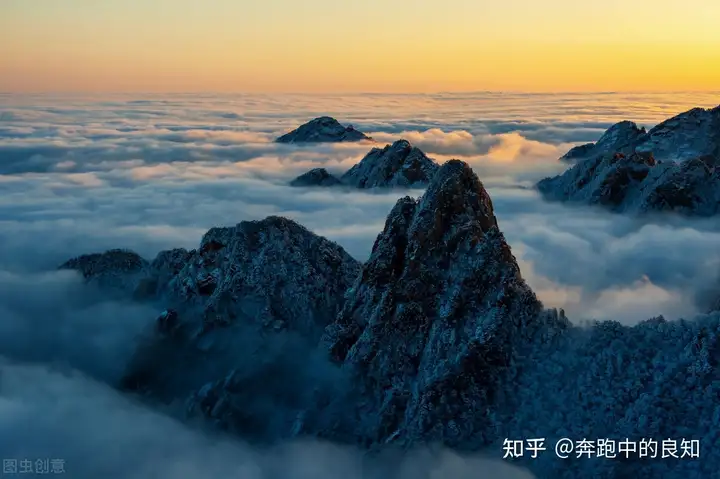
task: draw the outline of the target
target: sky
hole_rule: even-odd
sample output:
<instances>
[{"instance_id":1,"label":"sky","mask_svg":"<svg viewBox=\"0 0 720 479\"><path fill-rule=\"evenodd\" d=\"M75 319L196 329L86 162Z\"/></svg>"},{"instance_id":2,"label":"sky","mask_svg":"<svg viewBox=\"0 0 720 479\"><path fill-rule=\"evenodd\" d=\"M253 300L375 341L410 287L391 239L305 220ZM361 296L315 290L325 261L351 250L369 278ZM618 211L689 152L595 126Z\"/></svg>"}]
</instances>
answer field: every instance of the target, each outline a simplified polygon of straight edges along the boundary
<instances>
[{"instance_id":1,"label":"sky","mask_svg":"<svg viewBox=\"0 0 720 479\"><path fill-rule=\"evenodd\" d=\"M0 9L0 92L318 92L542 91L547 92L594 91L715 91L720 83L720 4L715 0L644 0L628 1L524 0L409 0L346 2L335 0L267 0L263 1L233 0L62 0L1 0Z\"/></svg>"}]
</instances>

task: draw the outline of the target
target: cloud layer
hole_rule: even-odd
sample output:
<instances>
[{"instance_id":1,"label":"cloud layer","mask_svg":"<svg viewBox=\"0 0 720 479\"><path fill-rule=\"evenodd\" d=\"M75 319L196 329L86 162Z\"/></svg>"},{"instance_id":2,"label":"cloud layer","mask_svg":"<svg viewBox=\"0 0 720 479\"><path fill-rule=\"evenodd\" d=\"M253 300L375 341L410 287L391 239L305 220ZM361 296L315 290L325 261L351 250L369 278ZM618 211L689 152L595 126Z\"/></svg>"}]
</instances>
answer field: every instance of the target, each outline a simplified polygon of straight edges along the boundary
<instances>
[{"instance_id":1,"label":"cloud layer","mask_svg":"<svg viewBox=\"0 0 720 479\"><path fill-rule=\"evenodd\" d=\"M214 477L236 474L251 478L362 477L510 477L486 460L423 452L413 459L392 461L393 473L363 464L359 453L324 444L289 444L269 452L208 435L118 395L107 385L116 382L139 336L158 312L157 308L116 302L84 287L74 275L52 271L70 256L117 247L132 248L149 259L162 249L177 247L195 248L207 228L282 214L341 244L358 259L365 260L395 200L407 194L418 197L423 191L370 192L289 188L286 181L314 166L342 172L366 154L367 146L347 145L294 146L273 144L271 139L315 116L330 114L386 143L404 137L441 162L456 156L470 163L490 191L500 225L520 263L524 276L548 306L564 307L572 320L614 319L631 324L662 313L669 318L693 316L703 305L697 300L720 279L720 224L663 216L641 221L592 209L544 203L531 188L534 182L563 168L556 159L575 143L595 140L608 125L626 118L647 126L693 106L706 106L713 100L702 96L458 94L454 95L379 95L336 97L176 96L163 99L3 97L6 106L0 112L0 317L0 443L9 456L63 457L79 477ZM273 469L284 461L288 468Z\"/></svg>"}]
</instances>

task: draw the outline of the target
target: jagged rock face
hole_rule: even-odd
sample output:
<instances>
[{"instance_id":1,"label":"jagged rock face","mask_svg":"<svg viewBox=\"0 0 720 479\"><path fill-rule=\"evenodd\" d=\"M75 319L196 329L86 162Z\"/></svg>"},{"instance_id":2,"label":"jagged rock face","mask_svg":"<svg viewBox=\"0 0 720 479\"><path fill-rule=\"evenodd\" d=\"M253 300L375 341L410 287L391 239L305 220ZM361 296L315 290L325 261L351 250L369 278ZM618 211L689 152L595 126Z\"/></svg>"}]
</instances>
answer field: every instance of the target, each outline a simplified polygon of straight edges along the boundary
<instances>
[{"instance_id":1,"label":"jagged rock face","mask_svg":"<svg viewBox=\"0 0 720 479\"><path fill-rule=\"evenodd\" d=\"M720 171L717 167L717 158L708 156L688 160L682 163L670 162L657 162L652 154L636 152L629 155L617 154L609 156L591 158L577 164L561 175L540 181L537 186L541 194L547 199L551 200L598 204L617 212L644 213L656 211L671 211L690 216L711 216L720 212Z\"/></svg>"},{"instance_id":2,"label":"jagged rock face","mask_svg":"<svg viewBox=\"0 0 720 479\"><path fill-rule=\"evenodd\" d=\"M665 160L682 161L707 155L720 157L720 106L712 109L695 108L667 120L652 128L636 147L636 151L652 152L658 160Z\"/></svg>"},{"instance_id":3,"label":"jagged rock face","mask_svg":"<svg viewBox=\"0 0 720 479\"><path fill-rule=\"evenodd\" d=\"M710 216L720 212L720 171L718 157L704 156L699 158L694 158L679 165L673 165L664 177L655 182L649 192L645 196L640 207L640 211L672 211L687 215Z\"/></svg>"},{"instance_id":4,"label":"jagged rock face","mask_svg":"<svg viewBox=\"0 0 720 479\"><path fill-rule=\"evenodd\" d=\"M569 161L581 159L584 159L590 155L593 151L595 147L595 143L586 143L572 148L564 155L559 160L565 161Z\"/></svg>"},{"instance_id":5,"label":"jagged rock face","mask_svg":"<svg viewBox=\"0 0 720 479\"><path fill-rule=\"evenodd\" d=\"M596 143L590 143L573 148L565 155L560 159L566 161L583 159L617 153L627 153L631 152L633 147L646 133L645 128L639 128L634 122L628 121L622 121L610 127L601 137Z\"/></svg>"},{"instance_id":6,"label":"jagged rock face","mask_svg":"<svg viewBox=\"0 0 720 479\"><path fill-rule=\"evenodd\" d=\"M277 138L275 141L279 143L302 143L325 142L352 142L364 140L372 140L372 138L355 129L351 126L344 127L338 121L331 117L323 116L314 119L292 131Z\"/></svg>"},{"instance_id":7,"label":"jagged rock face","mask_svg":"<svg viewBox=\"0 0 720 479\"><path fill-rule=\"evenodd\" d=\"M635 123L628 121L619 122L607 130L597 142L578 146L573 148L560 159L566 161L588 159L620 153L628 155L635 151L642 153L652 153L657 160L662 161L668 160L680 162L702 156L720 156L720 106L712 109L695 108L664 121L646 132L645 128L638 128Z\"/></svg>"},{"instance_id":8,"label":"jagged rock face","mask_svg":"<svg viewBox=\"0 0 720 479\"><path fill-rule=\"evenodd\" d=\"M236 320L253 321L277 328L289 327L308 332L317 327L323 327L332 320L344 293L358 271L359 263L347 254L340 246L312 233L297 223L281 217L269 217L264 220L242 222L235 227L210 229L203 237L200 248L191 253L183 268L168 284L168 299L181 309L194 305L202 306L204 328L231 323Z\"/></svg>"},{"instance_id":9,"label":"jagged rock face","mask_svg":"<svg viewBox=\"0 0 720 479\"><path fill-rule=\"evenodd\" d=\"M441 441L454 446L490 430L486 411L497 399L498 383L517 348L537 331L541 322L541 304L523 280L511 251L498 227L489 196L468 165L455 159L442 166L419 202L407 197L398 201L374 245L372 254L352 288L336 321L327 328L322 343L336 360L355 377L358 401L355 416L361 425L353 432L367 443L380 443L397 438L407 441Z\"/></svg>"},{"instance_id":10,"label":"jagged rock face","mask_svg":"<svg viewBox=\"0 0 720 479\"><path fill-rule=\"evenodd\" d=\"M156 274L159 295L169 309L158 318L156 329L163 334L153 338L139 351L129 368L124 383L125 388L147 390L160 397L176 398L207 382L226 375L232 368L239 337L250 331L288 331L316 342L324 327L333 320L343 301L343 295L358 273L360 265L338 245L314 234L291 220L270 216L264 220L243 222L234 227L210 229L204 236L199 249L188 252L173 250L156 259L157 267L165 276Z\"/></svg>"},{"instance_id":11,"label":"jagged rock face","mask_svg":"<svg viewBox=\"0 0 720 479\"><path fill-rule=\"evenodd\" d=\"M150 264L146 275L139 280L134 290L134 298L138 300L149 300L156 299L166 293L170 281L182 270L186 263L190 260L192 253L183 248L176 248L176 249L161 251Z\"/></svg>"},{"instance_id":12,"label":"jagged rock face","mask_svg":"<svg viewBox=\"0 0 720 479\"><path fill-rule=\"evenodd\" d=\"M423 186L427 184L439 168L436 162L428 157L418 148L414 147L405 140L400 140L381 148L373 148L364 158L341 177L343 183L359 188L392 187L404 187Z\"/></svg>"},{"instance_id":13,"label":"jagged rock face","mask_svg":"<svg viewBox=\"0 0 720 479\"><path fill-rule=\"evenodd\" d=\"M78 270L87 282L94 283L104 289L122 292L131 292L135 290L138 281L147 276L150 265L134 251L120 249L113 249L105 252L83 255L69 260L61 265L58 269Z\"/></svg>"},{"instance_id":14,"label":"jagged rock face","mask_svg":"<svg viewBox=\"0 0 720 479\"><path fill-rule=\"evenodd\" d=\"M325 186L323 187L336 186L342 184L340 180L331 174L324 168L315 168L299 176L290 182L290 186L298 187L315 186Z\"/></svg>"}]
</instances>

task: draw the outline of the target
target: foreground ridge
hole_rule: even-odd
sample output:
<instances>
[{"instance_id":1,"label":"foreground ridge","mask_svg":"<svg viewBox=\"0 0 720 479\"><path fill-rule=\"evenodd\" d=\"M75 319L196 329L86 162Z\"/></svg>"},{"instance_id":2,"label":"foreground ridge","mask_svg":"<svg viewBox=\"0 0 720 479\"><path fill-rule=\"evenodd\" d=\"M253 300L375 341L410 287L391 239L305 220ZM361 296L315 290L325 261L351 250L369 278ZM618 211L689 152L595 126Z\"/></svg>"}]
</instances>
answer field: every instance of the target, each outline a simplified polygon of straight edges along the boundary
<instances>
[{"instance_id":1,"label":"foreground ridge","mask_svg":"<svg viewBox=\"0 0 720 479\"><path fill-rule=\"evenodd\" d=\"M492 419L485 413L498 399L498 386L517 348L541 329L542 306L521 276L515 260L497 225L490 197L468 165L458 160L451 160L442 166L419 202L407 197L398 201L376 241L370 259L363 266L336 321L327 328L323 343L333 358L354 376L358 405L354 417L368 418L353 432L369 443L381 443L397 437L405 441L440 441L456 446L471 439L489 442L486 432L492 429Z\"/></svg>"},{"instance_id":2,"label":"foreground ridge","mask_svg":"<svg viewBox=\"0 0 720 479\"><path fill-rule=\"evenodd\" d=\"M134 298L157 301L165 307L129 366L123 388L146 393L145 399L184 403L186 411L246 440L276 441L291 437L307 436L374 449L395 446L409 447L438 442L456 450L500 453L504 439L545 438L546 452L535 459L517 458L539 478L602 477L606 478L715 477L719 457L712 446L720 442L720 311L677 322L655 317L631 327L610 320L573 327L561 311L545 310L523 278L499 226L490 197L469 165L453 159L439 168L421 199L401 198L392 209L366 263L361 266L337 245L280 216L207 231L198 250L176 249L160 253L152 263L125 249L78 257L64 266L82 271L89 282L101 277L135 278ZM616 460L598 457L559 461L551 448L562 437L574 440L603 438L638 442L643 439L699 440L701 458L646 460L636 455ZM630 179L660 165L650 154L636 152L616 160Z\"/></svg>"}]
</instances>

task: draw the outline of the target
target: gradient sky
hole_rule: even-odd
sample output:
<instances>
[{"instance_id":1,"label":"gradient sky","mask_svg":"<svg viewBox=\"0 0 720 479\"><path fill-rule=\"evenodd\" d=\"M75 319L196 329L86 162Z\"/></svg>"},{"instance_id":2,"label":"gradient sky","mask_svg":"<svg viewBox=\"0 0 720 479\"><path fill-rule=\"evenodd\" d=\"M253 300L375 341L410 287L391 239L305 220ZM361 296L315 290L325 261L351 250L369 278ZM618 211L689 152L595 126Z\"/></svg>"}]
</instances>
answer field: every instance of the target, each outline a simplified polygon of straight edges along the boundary
<instances>
[{"instance_id":1,"label":"gradient sky","mask_svg":"<svg viewBox=\"0 0 720 479\"><path fill-rule=\"evenodd\" d=\"M116 91L329 92L375 91L402 92L496 90L550 91L720 91L720 1L716 0L441 0L201 0L0 0L0 91Z\"/></svg>"}]
</instances>

